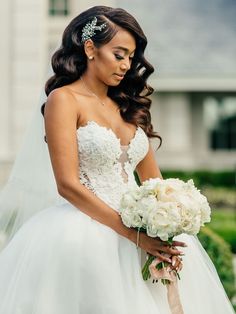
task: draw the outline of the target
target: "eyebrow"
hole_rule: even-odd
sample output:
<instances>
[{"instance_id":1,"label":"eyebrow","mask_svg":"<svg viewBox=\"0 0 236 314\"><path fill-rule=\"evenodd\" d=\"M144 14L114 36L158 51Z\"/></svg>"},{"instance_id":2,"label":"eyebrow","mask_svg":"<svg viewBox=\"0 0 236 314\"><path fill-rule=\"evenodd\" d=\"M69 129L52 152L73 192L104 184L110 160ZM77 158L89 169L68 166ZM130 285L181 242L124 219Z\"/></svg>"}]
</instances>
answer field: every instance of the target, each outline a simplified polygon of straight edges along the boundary
<instances>
[{"instance_id":1,"label":"eyebrow","mask_svg":"<svg viewBox=\"0 0 236 314\"><path fill-rule=\"evenodd\" d=\"M129 53L129 49L121 46L117 46L112 48L117 49L118 49L122 50L127 53ZM130 52L130 54L134 53L135 49L134 48L133 52Z\"/></svg>"}]
</instances>

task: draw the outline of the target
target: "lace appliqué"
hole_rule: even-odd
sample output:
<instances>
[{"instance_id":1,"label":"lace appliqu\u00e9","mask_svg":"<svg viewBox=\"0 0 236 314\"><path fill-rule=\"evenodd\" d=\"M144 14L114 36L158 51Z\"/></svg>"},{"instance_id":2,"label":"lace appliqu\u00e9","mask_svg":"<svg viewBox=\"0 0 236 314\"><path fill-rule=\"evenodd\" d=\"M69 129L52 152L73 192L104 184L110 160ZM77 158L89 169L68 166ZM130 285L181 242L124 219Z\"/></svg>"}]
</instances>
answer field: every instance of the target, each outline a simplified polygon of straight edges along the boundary
<instances>
[{"instance_id":1,"label":"lace appliqu\u00e9","mask_svg":"<svg viewBox=\"0 0 236 314\"><path fill-rule=\"evenodd\" d=\"M81 183L89 189L114 209L118 209L120 201L122 195L127 189L137 185L133 173L138 163L144 158L148 151L149 147L149 141L144 131L139 127L137 128L134 136L126 147L120 144L120 140L111 129L101 126L94 121L88 121L86 125L80 127L77 131L78 136L79 162L79 173Z\"/></svg>"}]
</instances>

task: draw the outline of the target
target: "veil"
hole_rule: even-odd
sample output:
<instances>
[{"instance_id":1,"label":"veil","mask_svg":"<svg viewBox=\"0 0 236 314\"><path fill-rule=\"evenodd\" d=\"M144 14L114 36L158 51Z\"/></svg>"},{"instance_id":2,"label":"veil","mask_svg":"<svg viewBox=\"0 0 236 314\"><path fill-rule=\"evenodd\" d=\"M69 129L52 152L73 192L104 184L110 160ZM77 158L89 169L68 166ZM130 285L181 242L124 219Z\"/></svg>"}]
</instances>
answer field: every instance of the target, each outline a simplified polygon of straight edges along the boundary
<instances>
[{"instance_id":1,"label":"veil","mask_svg":"<svg viewBox=\"0 0 236 314\"><path fill-rule=\"evenodd\" d=\"M7 182L0 193L0 251L4 248L17 231L23 224L27 220L36 213L58 201L61 197L58 193L54 177L47 145L44 139L44 119L40 111L41 106L46 100L47 97L42 87L42 91L37 104L30 123L25 135L21 148L16 158ZM49 66L48 77L53 73L51 66Z\"/></svg>"}]
</instances>

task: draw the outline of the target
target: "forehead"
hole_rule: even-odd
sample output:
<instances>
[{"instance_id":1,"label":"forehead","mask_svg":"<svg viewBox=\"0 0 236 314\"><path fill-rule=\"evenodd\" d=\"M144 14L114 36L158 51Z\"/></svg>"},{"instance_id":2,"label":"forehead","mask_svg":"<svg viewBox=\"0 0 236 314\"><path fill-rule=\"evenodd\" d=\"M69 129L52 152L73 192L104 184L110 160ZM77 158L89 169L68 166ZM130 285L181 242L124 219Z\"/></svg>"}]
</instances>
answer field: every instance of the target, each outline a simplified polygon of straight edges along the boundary
<instances>
[{"instance_id":1,"label":"forehead","mask_svg":"<svg viewBox=\"0 0 236 314\"><path fill-rule=\"evenodd\" d=\"M117 33L115 35L105 46L110 47L108 48L123 47L129 50L129 52L133 52L136 48L136 44L134 36L129 32L124 29L120 28L119 28Z\"/></svg>"}]
</instances>

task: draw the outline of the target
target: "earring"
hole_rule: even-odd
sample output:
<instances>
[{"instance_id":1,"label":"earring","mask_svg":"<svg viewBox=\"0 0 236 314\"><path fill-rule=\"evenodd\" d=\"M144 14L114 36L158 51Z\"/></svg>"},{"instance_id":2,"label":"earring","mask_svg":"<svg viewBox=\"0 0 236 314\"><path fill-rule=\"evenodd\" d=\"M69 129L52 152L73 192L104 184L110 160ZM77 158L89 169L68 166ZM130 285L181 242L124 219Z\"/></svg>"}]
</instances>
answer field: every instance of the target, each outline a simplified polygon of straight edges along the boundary
<instances>
[{"instance_id":1,"label":"earring","mask_svg":"<svg viewBox=\"0 0 236 314\"><path fill-rule=\"evenodd\" d=\"M94 57L92 56L87 57L90 59L88 60L93 60Z\"/></svg>"}]
</instances>

